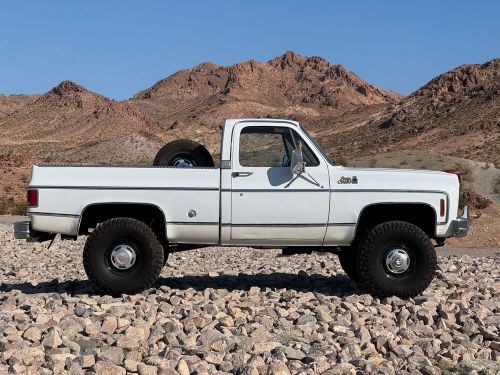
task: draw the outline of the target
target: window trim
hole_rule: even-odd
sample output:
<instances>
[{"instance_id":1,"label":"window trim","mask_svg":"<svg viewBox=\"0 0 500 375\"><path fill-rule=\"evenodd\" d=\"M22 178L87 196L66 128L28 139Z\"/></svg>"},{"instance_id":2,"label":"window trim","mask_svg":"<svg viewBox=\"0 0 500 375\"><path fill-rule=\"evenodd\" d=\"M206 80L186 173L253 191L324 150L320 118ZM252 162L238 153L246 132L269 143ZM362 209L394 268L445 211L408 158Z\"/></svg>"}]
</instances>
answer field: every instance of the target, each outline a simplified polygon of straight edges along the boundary
<instances>
[{"instance_id":1,"label":"window trim","mask_svg":"<svg viewBox=\"0 0 500 375\"><path fill-rule=\"evenodd\" d=\"M235 124L233 133L232 142L232 151L233 157L234 162L233 169L236 167L245 169L258 168L273 168L271 167L250 167L241 165L240 160L240 140L243 129L250 127L263 127L286 128L291 132L296 131L297 133L306 144L309 148L314 156L318 161L318 165L310 165L305 167L312 168L322 167L324 162L323 155L318 156L318 152L315 145L311 141L308 136L304 133L300 127L292 126L288 124L275 123L263 124L255 122L257 123L249 123L239 127L236 126L241 124ZM237 136L238 142L234 141ZM281 168L287 168L286 166ZM280 168L278 167L272 167L275 168Z\"/></svg>"}]
</instances>

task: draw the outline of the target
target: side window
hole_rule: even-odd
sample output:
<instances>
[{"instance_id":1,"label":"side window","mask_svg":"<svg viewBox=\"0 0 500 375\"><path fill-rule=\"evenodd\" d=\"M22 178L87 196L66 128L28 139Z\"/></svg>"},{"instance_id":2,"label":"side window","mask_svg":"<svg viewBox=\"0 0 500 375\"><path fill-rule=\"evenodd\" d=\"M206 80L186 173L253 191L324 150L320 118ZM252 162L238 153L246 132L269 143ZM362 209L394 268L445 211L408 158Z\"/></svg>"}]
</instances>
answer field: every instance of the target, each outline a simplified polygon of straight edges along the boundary
<instances>
[{"instance_id":1,"label":"side window","mask_svg":"<svg viewBox=\"0 0 500 375\"><path fill-rule=\"evenodd\" d=\"M290 153L283 141L283 133L276 130L287 128L261 127L244 127L240 133L239 156L240 165L247 167L281 167L283 163L283 157Z\"/></svg>"},{"instance_id":2,"label":"side window","mask_svg":"<svg viewBox=\"0 0 500 375\"><path fill-rule=\"evenodd\" d=\"M288 167L290 162L290 156L293 149L301 145L305 160L307 166L315 166L319 165L318 159L296 132L286 127L268 127L250 126L242 129L240 136L239 147L239 159L240 165L247 167Z\"/></svg>"}]
</instances>

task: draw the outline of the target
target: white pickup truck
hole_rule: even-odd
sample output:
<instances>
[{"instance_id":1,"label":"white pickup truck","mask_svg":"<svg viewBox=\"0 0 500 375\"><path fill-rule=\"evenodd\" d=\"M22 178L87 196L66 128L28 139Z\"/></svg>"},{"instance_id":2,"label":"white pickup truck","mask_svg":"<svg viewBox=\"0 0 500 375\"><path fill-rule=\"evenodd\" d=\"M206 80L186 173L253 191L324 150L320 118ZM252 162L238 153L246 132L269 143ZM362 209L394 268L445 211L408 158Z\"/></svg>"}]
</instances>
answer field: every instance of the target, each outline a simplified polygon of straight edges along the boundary
<instances>
[{"instance_id":1,"label":"white pickup truck","mask_svg":"<svg viewBox=\"0 0 500 375\"><path fill-rule=\"evenodd\" d=\"M88 235L83 254L84 267L88 277L109 293L136 293L154 285L170 252L205 246L248 246L256 248L281 248L285 254L308 253L312 251L328 251L339 255L341 265L348 275L374 295L418 296L430 283L436 273L437 261L432 239L440 246L448 236L466 236L468 229L467 208L463 207L459 218L459 176L446 172L412 170L349 168L336 165L307 132L295 121L271 119L234 119L226 121L222 133L220 167L216 168L206 148L192 141L175 141L160 151L152 167L129 167L34 165L28 188L28 215L31 221L15 223L15 238L31 241L47 241L60 234L62 239L75 239L80 235Z\"/></svg>"}]
</instances>

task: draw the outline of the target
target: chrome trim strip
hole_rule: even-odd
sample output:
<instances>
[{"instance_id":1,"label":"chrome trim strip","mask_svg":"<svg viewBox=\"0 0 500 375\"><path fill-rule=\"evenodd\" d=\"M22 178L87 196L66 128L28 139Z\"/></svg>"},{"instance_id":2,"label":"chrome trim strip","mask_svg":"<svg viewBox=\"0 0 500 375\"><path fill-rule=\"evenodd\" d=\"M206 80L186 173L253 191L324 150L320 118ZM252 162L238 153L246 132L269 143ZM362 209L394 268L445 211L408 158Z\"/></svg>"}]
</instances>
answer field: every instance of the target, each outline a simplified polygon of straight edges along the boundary
<instances>
[{"instance_id":1,"label":"chrome trim strip","mask_svg":"<svg viewBox=\"0 0 500 375\"><path fill-rule=\"evenodd\" d=\"M138 203L124 202L116 201L114 202L105 202L91 203L84 207L81 214L78 225L78 234L80 233L80 229L83 217L84 217L85 213L86 210L91 207L102 205L145 205L153 207L157 209L161 212L162 216L165 221L165 214L162 208L155 204L147 203ZM167 235L166 231L166 227L165 230L165 236Z\"/></svg>"},{"instance_id":2,"label":"chrome trim strip","mask_svg":"<svg viewBox=\"0 0 500 375\"><path fill-rule=\"evenodd\" d=\"M54 213L42 212L29 212L29 210L26 214L29 216L49 216L60 217L79 218L80 216L81 215L71 214Z\"/></svg>"},{"instance_id":3,"label":"chrome trim strip","mask_svg":"<svg viewBox=\"0 0 500 375\"><path fill-rule=\"evenodd\" d=\"M416 190L394 189L291 189L278 188L274 189L223 189L220 191L227 192L328 192L326 191L333 192L388 192L411 193L441 193L447 195L446 191L430 190Z\"/></svg>"},{"instance_id":4,"label":"chrome trim strip","mask_svg":"<svg viewBox=\"0 0 500 375\"><path fill-rule=\"evenodd\" d=\"M58 190L63 189L86 190L146 190L185 191L219 191L219 188L199 187L200 188L188 187L140 187L106 186L29 186L29 188L36 189L54 189Z\"/></svg>"},{"instance_id":5,"label":"chrome trim strip","mask_svg":"<svg viewBox=\"0 0 500 375\"><path fill-rule=\"evenodd\" d=\"M237 224L223 223L222 226L245 227L322 227L329 226L327 227L340 226L355 226L357 223L327 223L329 224L323 223L310 223L288 224L270 224L266 223L258 224Z\"/></svg>"},{"instance_id":6,"label":"chrome trim strip","mask_svg":"<svg viewBox=\"0 0 500 375\"><path fill-rule=\"evenodd\" d=\"M174 221L170 222L166 222L167 225L217 225L218 227L219 223L217 222L187 222Z\"/></svg>"},{"instance_id":7,"label":"chrome trim strip","mask_svg":"<svg viewBox=\"0 0 500 375\"><path fill-rule=\"evenodd\" d=\"M45 168L47 167L58 168L123 168L146 169L174 169L179 167L169 166L163 166L141 165L112 165L90 164L72 164L56 163L52 164L48 163L40 163L33 166ZM217 167L192 167L189 169L220 169Z\"/></svg>"},{"instance_id":8,"label":"chrome trim strip","mask_svg":"<svg viewBox=\"0 0 500 375\"><path fill-rule=\"evenodd\" d=\"M441 193L446 195L448 194L444 191L434 190L420 190L400 189L330 189L330 191L335 192L392 192L413 193Z\"/></svg>"},{"instance_id":9,"label":"chrome trim strip","mask_svg":"<svg viewBox=\"0 0 500 375\"><path fill-rule=\"evenodd\" d=\"M249 227L322 227L329 226L327 227L334 226L355 226L357 223L330 223L326 224L320 223L310 223L288 224L268 224L264 223L260 224L240 224L222 223L221 226Z\"/></svg>"},{"instance_id":10,"label":"chrome trim strip","mask_svg":"<svg viewBox=\"0 0 500 375\"><path fill-rule=\"evenodd\" d=\"M354 226L358 223L328 223L328 226Z\"/></svg>"},{"instance_id":11,"label":"chrome trim strip","mask_svg":"<svg viewBox=\"0 0 500 375\"><path fill-rule=\"evenodd\" d=\"M326 223L305 223L289 224L261 223L257 224L249 223L239 223L235 224L227 223L223 223L222 226L243 227L326 227Z\"/></svg>"},{"instance_id":12,"label":"chrome trim strip","mask_svg":"<svg viewBox=\"0 0 500 375\"><path fill-rule=\"evenodd\" d=\"M296 189L290 188L292 189L285 189L279 188L277 189L223 189L220 191L225 192L238 192L236 193L245 192L277 192L329 192L329 190L327 189Z\"/></svg>"}]
</instances>

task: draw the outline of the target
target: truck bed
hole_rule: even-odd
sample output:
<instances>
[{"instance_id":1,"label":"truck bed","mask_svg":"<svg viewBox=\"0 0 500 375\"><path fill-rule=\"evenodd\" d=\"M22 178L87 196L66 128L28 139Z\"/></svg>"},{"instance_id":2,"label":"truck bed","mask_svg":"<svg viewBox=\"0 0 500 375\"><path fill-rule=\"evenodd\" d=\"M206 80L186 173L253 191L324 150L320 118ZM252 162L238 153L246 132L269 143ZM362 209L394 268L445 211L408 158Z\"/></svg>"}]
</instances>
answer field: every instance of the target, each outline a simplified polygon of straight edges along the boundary
<instances>
[{"instance_id":1,"label":"truck bed","mask_svg":"<svg viewBox=\"0 0 500 375\"><path fill-rule=\"evenodd\" d=\"M28 214L31 218L33 230L44 231L58 223L59 233L71 235L78 233L80 215L89 205L101 202L112 203L140 203L144 201L144 195L147 194L149 202L162 210L166 220L168 239L175 242L204 243L217 243L219 234L220 169L214 168L192 168L186 169L158 167L63 166L51 166L42 165L33 167L29 188L37 188L39 192L39 207L28 209ZM198 225L198 237L193 239L192 225ZM188 211L194 211L195 216L189 218ZM50 202L49 208L44 202ZM43 216L45 220L37 220ZM185 237L189 235L189 241Z\"/></svg>"}]
</instances>

